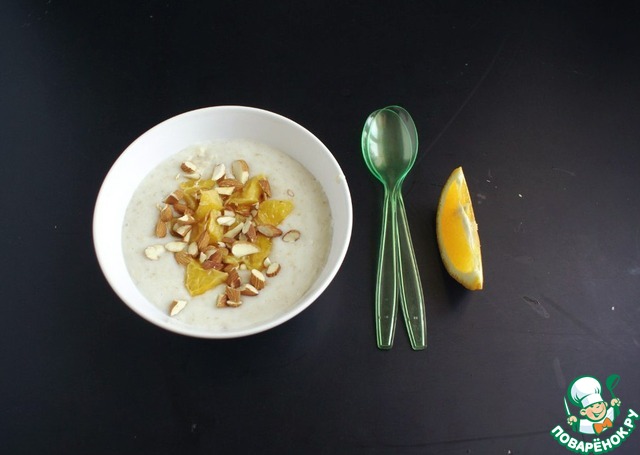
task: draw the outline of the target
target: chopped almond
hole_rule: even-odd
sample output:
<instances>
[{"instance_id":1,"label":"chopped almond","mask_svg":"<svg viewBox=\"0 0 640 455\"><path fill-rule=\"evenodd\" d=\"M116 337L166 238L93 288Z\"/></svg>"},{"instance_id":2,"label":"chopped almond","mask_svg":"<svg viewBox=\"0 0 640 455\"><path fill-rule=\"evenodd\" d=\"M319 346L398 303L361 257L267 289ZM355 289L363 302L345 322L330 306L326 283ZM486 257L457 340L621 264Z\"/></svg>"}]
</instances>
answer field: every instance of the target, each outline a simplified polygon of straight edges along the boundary
<instances>
[{"instance_id":1,"label":"chopped almond","mask_svg":"<svg viewBox=\"0 0 640 455\"><path fill-rule=\"evenodd\" d=\"M183 172L190 174L196 173L197 169L196 165L193 163L189 161L185 161L180 166Z\"/></svg>"},{"instance_id":2,"label":"chopped almond","mask_svg":"<svg viewBox=\"0 0 640 455\"><path fill-rule=\"evenodd\" d=\"M160 213L160 220L166 222L171 221L173 218L173 212L171 206L167 204L165 204Z\"/></svg>"},{"instance_id":3,"label":"chopped almond","mask_svg":"<svg viewBox=\"0 0 640 455\"><path fill-rule=\"evenodd\" d=\"M280 271L281 267L279 263L275 262L268 264L266 271L265 272L265 273L267 277L273 277L277 275Z\"/></svg>"},{"instance_id":4,"label":"chopped almond","mask_svg":"<svg viewBox=\"0 0 640 455\"><path fill-rule=\"evenodd\" d=\"M247 284L242 285L239 289L241 293L241 295L250 296L255 296L259 294L259 291L252 285L247 283Z\"/></svg>"},{"instance_id":5,"label":"chopped almond","mask_svg":"<svg viewBox=\"0 0 640 455\"><path fill-rule=\"evenodd\" d=\"M174 191L165 199L165 203L172 205L176 204L177 203L184 197L184 192L180 189L178 189Z\"/></svg>"},{"instance_id":6,"label":"chopped almond","mask_svg":"<svg viewBox=\"0 0 640 455\"><path fill-rule=\"evenodd\" d=\"M270 224L265 224L257 226L257 231L266 237L272 238L275 237L282 235L282 231L278 228L277 227Z\"/></svg>"},{"instance_id":7,"label":"chopped almond","mask_svg":"<svg viewBox=\"0 0 640 455\"><path fill-rule=\"evenodd\" d=\"M219 163L214 166L213 172L211 178L213 180L217 181L221 179L225 176L226 170L225 166L223 163Z\"/></svg>"},{"instance_id":8,"label":"chopped almond","mask_svg":"<svg viewBox=\"0 0 640 455\"><path fill-rule=\"evenodd\" d=\"M166 222L165 222L160 219L156 222L155 233L156 237L160 238L164 238L165 237L167 233L167 229Z\"/></svg>"},{"instance_id":9,"label":"chopped almond","mask_svg":"<svg viewBox=\"0 0 640 455\"><path fill-rule=\"evenodd\" d=\"M228 274L226 282L227 286L234 288L236 288L240 286L241 282L240 277L236 269L234 268L228 272Z\"/></svg>"},{"instance_id":10,"label":"chopped almond","mask_svg":"<svg viewBox=\"0 0 640 455\"><path fill-rule=\"evenodd\" d=\"M224 294L219 294L216 301L216 307L221 308L226 307L228 298L226 294L222 293Z\"/></svg>"},{"instance_id":11,"label":"chopped almond","mask_svg":"<svg viewBox=\"0 0 640 455\"><path fill-rule=\"evenodd\" d=\"M181 265L188 265L192 258L187 252L183 251L179 251L174 254L174 257L177 263Z\"/></svg>"},{"instance_id":12,"label":"chopped almond","mask_svg":"<svg viewBox=\"0 0 640 455\"><path fill-rule=\"evenodd\" d=\"M295 242L301 237L301 233L297 230L290 230L282 236L282 240L285 242L290 243Z\"/></svg>"},{"instance_id":13,"label":"chopped almond","mask_svg":"<svg viewBox=\"0 0 640 455\"><path fill-rule=\"evenodd\" d=\"M243 184L246 183L249 177L249 168L247 163L243 160L237 160L232 163L232 172L235 178Z\"/></svg>"},{"instance_id":14,"label":"chopped almond","mask_svg":"<svg viewBox=\"0 0 640 455\"><path fill-rule=\"evenodd\" d=\"M170 316L175 316L185 308L187 304L187 301L183 300L173 300L170 306Z\"/></svg>"},{"instance_id":15,"label":"chopped almond","mask_svg":"<svg viewBox=\"0 0 640 455\"><path fill-rule=\"evenodd\" d=\"M263 273L256 269L252 269L251 271L250 280L250 284L256 288L258 290L260 290L264 288L266 281L265 277Z\"/></svg>"}]
</instances>

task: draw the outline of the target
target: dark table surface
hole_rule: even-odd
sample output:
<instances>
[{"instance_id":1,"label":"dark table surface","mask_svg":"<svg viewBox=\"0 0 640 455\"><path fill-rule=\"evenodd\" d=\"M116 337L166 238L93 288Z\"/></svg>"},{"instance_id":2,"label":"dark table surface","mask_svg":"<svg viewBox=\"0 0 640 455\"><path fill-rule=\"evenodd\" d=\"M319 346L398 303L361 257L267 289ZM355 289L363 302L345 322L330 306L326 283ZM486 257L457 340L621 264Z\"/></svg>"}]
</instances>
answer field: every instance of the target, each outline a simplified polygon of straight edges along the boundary
<instances>
[{"instance_id":1,"label":"dark table surface","mask_svg":"<svg viewBox=\"0 0 640 455\"><path fill-rule=\"evenodd\" d=\"M335 2L175 2L66 2L6 0L0 8L0 101L4 218L0 226L4 262L0 338L0 452L10 454L344 453L365 454L570 454L550 433L557 427L579 443L595 440L568 427L563 400L572 381L587 374L600 380L603 400L619 397L621 414L599 440L608 441L631 410L640 411L640 158L640 6L619 2ZM234 340L194 339L166 332L137 317L110 289L95 260L91 231L93 208L101 182L115 159L137 136L166 118L200 107L228 104L255 106L287 116L311 130L331 150L342 167L352 191L355 224L348 254L334 282L312 306L285 324L262 334ZM401 325L392 351L376 349L373 304L382 189L366 170L360 152L360 131L369 112L389 104L401 104L414 116L420 139L420 156L403 189L427 303L429 349L414 353ZM469 293L448 276L439 258L434 223L438 195L450 171L462 164L470 187L483 247L485 290ZM612 453L640 454L640 431L630 432ZM621 378L612 396L604 381L614 373Z\"/></svg>"}]
</instances>

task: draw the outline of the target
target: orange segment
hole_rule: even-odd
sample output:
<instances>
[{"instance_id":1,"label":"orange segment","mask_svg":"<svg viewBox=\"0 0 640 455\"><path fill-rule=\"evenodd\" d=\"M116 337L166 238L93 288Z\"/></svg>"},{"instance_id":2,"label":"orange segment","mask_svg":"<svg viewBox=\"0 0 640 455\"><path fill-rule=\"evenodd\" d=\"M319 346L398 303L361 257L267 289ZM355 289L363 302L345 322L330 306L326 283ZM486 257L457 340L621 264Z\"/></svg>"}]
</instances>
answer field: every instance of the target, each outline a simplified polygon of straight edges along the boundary
<instances>
[{"instance_id":1,"label":"orange segment","mask_svg":"<svg viewBox=\"0 0 640 455\"><path fill-rule=\"evenodd\" d=\"M479 235L467 184L461 166L453 171L442 190L436 216L436 232L441 256L446 269L451 276L468 289L473 290L483 289L483 275Z\"/></svg>"},{"instance_id":2,"label":"orange segment","mask_svg":"<svg viewBox=\"0 0 640 455\"><path fill-rule=\"evenodd\" d=\"M196 210L198 203L198 193L208 190L212 189L216 185L215 181L208 179L199 179L195 180L191 180L181 183L180 186L184 193L184 199L187 206L192 210Z\"/></svg>"},{"instance_id":3,"label":"orange segment","mask_svg":"<svg viewBox=\"0 0 640 455\"><path fill-rule=\"evenodd\" d=\"M214 269L205 270L197 261L192 261L187 265L185 279L185 285L189 293L193 296L200 295L213 288L225 282L228 274Z\"/></svg>"},{"instance_id":4,"label":"orange segment","mask_svg":"<svg viewBox=\"0 0 640 455\"><path fill-rule=\"evenodd\" d=\"M223 203L221 197L215 189L205 190L201 192L199 203L195 213L195 217L200 221L204 220L207 215L212 211L219 212L223 207Z\"/></svg>"},{"instance_id":5,"label":"orange segment","mask_svg":"<svg viewBox=\"0 0 640 455\"><path fill-rule=\"evenodd\" d=\"M224 236L224 228L216 222L217 215L212 215L207 222L206 227L210 237L209 244L213 244L221 240ZM192 236L193 239L198 237Z\"/></svg>"},{"instance_id":6,"label":"orange segment","mask_svg":"<svg viewBox=\"0 0 640 455\"><path fill-rule=\"evenodd\" d=\"M259 183L259 180L265 177L261 175L259 175L249 179L245 184L242 191L234 193L228 200L227 203L237 205L235 206L245 205L249 206L259 202L263 191Z\"/></svg>"},{"instance_id":7,"label":"orange segment","mask_svg":"<svg viewBox=\"0 0 640 455\"><path fill-rule=\"evenodd\" d=\"M209 190L215 187L216 181L209 179L198 179L196 180L189 180L181 183L180 186L186 194L195 195L198 191Z\"/></svg>"},{"instance_id":8,"label":"orange segment","mask_svg":"<svg viewBox=\"0 0 640 455\"><path fill-rule=\"evenodd\" d=\"M277 226L290 214L294 207L292 202L288 200L278 200L270 199L260 204L256 218L260 224L270 224L274 226Z\"/></svg>"}]
</instances>

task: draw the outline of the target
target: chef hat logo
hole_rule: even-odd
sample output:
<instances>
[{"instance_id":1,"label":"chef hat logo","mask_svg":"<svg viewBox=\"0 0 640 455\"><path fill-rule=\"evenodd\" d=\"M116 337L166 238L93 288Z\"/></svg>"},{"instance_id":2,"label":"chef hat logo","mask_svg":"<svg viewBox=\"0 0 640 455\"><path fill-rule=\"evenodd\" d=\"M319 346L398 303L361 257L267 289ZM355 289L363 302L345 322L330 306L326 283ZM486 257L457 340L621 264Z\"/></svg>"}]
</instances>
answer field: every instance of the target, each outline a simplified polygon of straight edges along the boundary
<instances>
[{"instance_id":1,"label":"chef hat logo","mask_svg":"<svg viewBox=\"0 0 640 455\"><path fill-rule=\"evenodd\" d=\"M585 376L579 378L574 381L570 388L570 397L573 403L581 408L585 408L595 403L598 403L603 401L601 394L602 388L599 381L592 377Z\"/></svg>"}]
</instances>

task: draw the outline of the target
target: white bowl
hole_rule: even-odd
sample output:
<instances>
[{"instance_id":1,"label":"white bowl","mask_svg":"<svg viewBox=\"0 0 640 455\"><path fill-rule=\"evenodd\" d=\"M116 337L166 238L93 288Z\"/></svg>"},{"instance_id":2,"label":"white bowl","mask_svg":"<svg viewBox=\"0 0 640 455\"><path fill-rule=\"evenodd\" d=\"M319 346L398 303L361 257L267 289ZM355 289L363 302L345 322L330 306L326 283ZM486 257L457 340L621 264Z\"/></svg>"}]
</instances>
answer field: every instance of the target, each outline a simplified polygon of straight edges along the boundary
<instances>
[{"instance_id":1,"label":"white bowl","mask_svg":"<svg viewBox=\"0 0 640 455\"><path fill-rule=\"evenodd\" d=\"M299 314L320 296L335 276L346 254L352 231L352 205L348 186L341 168L329 150L310 132L298 124L278 114L254 108L237 106L219 106L194 110L171 118L150 129L131 144L116 161L105 178L97 199L93 221L94 246L100 266L107 280L118 296L136 313L159 327L181 334L204 338L232 338L250 335L267 330L281 324ZM326 264L309 290L293 305L282 312L248 327L227 327L223 330L212 330L187 324L169 316L141 294L127 271L122 245L122 226L128 204L134 192L146 174L170 156L193 144L223 139L244 139L265 144L291 156L313 174L323 188L329 202L333 223L333 234Z\"/></svg>"}]
</instances>

